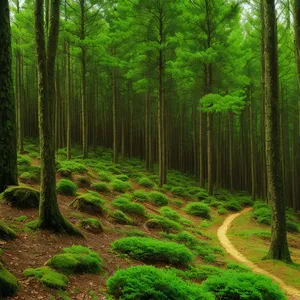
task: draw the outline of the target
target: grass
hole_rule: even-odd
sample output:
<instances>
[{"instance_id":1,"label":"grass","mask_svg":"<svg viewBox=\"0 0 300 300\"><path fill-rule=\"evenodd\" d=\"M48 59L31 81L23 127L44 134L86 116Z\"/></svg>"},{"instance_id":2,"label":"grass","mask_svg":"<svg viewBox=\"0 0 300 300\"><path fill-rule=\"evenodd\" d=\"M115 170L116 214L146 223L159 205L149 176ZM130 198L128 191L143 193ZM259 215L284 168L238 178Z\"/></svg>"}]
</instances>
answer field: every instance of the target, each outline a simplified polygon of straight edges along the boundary
<instances>
[{"instance_id":1,"label":"grass","mask_svg":"<svg viewBox=\"0 0 300 300\"><path fill-rule=\"evenodd\" d=\"M120 179L116 179L112 181L111 185L113 190L120 193L124 193L129 190L131 190L131 186L130 182L126 181L118 180Z\"/></svg>"},{"instance_id":2,"label":"grass","mask_svg":"<svg viewBox=\"0 0 300 300\"><path fill-rule=\"evenodd\" d=\"M127 238L122 238L112 243L112 248L116 251L121 253L126 254L133 259L148 263L163 263L181 266L185 266L192 261L194 256L190 250L183 245L172 242L161 241L156 239L140 237L125 237Z\"/></svg>"},{"instance_id":3,"label":"grass","mask_svg":"<svg viewBox=\"0 0 300 300\"><path fill-rule=\"evenodd\" d=\"M157 192L153 191L155 192L150 192L149 195L150 201L156 206L164 206L168 205L169 201L168 197L165 195L159 192Z\"/></svg>"},{"instance_id":4,"label":"grass","mask_svg":"<svg viewBox=\"0 0 300 300\"><path fill-rule=\"evenodd\" d=\"M75 196L77 191L78 187L75 183L68 179L61 179L58 183L56 189L57 193L62 195L71 196Z\"/></svg>"}]
</instances>

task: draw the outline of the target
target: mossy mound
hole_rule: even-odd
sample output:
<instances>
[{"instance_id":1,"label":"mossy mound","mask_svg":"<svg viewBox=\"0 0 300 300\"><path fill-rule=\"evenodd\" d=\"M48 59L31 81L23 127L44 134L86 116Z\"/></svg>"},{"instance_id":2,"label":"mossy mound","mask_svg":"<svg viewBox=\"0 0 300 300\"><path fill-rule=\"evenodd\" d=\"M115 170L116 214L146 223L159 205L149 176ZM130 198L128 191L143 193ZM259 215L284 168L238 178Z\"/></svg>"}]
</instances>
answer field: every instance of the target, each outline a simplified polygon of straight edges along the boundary
<instances>
[{"instance_id":1,"label":"mossy mound","mask_svg":"<svg viewBox=\"0 0 300 300\"><path fill-rule=\"evenodd\" d=\"M117 223L126 225L130 225L134 224L134 221L124 213L120 210L114 210L110 215Z\"/></svg>"},{"instance_id":2,"label":"mossy mound","mask_svg":"<svg viewBox=\"0 0 300 300\"><path fill-rule=\"evenodd\" d=\"M111 183L112 187L113 190L121 193L125 193L126 191L131 189L131 185L129 181L124 181L117 179L115 180Z\"/></svg>"},{"instance_id":3,"label":"mossy mound","mask_svg":"<svg viewBox=\"0 0 300 300\"><path fill-rule=\"evenodd\" d=\"M6 269L0 261L0 297L11 297L16 295L18 290L18 283L16 278L7 270Z\"/></svg>"},{"instance_id":4,"label":"mossy mound","mask_svg":"<svg viewBox=\"0 0 300 300\"><path fill-rule=\"evenodd\" d=\"M37 174L30 172L25 172L20 175L19 180L24 183L37 183L41 180L39 180L39 176Z\"/></svg>"},{"instance_id":5,"label":"mossy mound","mask_svg":"<svg viewBox=\"0 0 300 300\"><path fill-rule=\"evenodd\" d=\"M133 195L133 199L136 201L141 202L147 202L149 199L149 193L145 192L147 191L141 190L138 190L134 191Z\"/></svg>"},{"instance_id":6,"label":"mossy mound","mask_svg":"<svg viewBox=\"0 0 300 300\"><path fill-rule=\"evenodd\" d=\"M112 243L112 249L121 253L129 255L131 258L148 263L163 263L172 264L180 266L185 266L192 261L194 256L190 250L183 245L178 244L173 242L161 241L156 239L143 237L125 237L127 238L122 238Z\"/></svg>"},{"instance_id":7,"label":"mossy mound","mask_svg":"<svg viewBox=\"0 0 300 300\"><path fill-rule=\"evenodd\" d=\"M70 180L66 179L62 179L58 182L56 190L58 194L69 196L75 196L76 192L78 188L76 184Z\"/></svg>"},{"instance_id":8,"label":"mossy mound","mask_svg":"<svg viewBox=\"0 0 300 300\"><path fill-rule=\"evenodd\" d=\"M149 197L152 203L156 206L164 206L168 205L168 203L169 201L167 196L159 192L151 192L150 194L149 192Z\"/></svg>"},{"instance_id":9,"label":"mossy mound","mask_svg":"<svg viewBox=\"0 0 300 300\"><path fill-rule=\"evenodd\" d=\"M46 264L66 274L85 273L89 273L96 274L101 272L103 268L103 261L100 257L99 254L85 247L81 246L77 246L73 245L72 247L68 248L64 248L62 254L54 255Z\"/></svg>"},{"instance_id":10,"label":"mossy mound","mask_svg":"<svg viewBox=\"0 0 300 300\"><path fill-rule=\"evenodd\" d=\"M33 277L44 285L51 288L65 290L67 287L69 281L67 277L66 276L55 271L48 267L41 267L39 268L34 268L36 269L30 268L25 270L23 273L25 277Z\"/></svg>"},{"instance_id":11,"label":"mossy mound","mask_svg":"<svg viewBox=\"0 0 300 300\"><path fill-rule=\"evenodd\" d=\"M10 187L3 192L2 194L2 198L5 202L9 202L13 206L19 208L38 208L39 206L40 193L36 190L31 188L24 187L20 187L16 186L17 187Z\"/></svg>"},{"instance_id":12,"label":"mossy mound","mask_svg":"<svg viewBox=\"0 0 300 300\"><path fill-rule=\"evenodd\" d=\"M104 206L104 200L101 199L97 194L98 193L87 193L79 196L71 203L71 206L76 209L80 211L89 213L94 214L98 214L102 215L105 211Z\"/></svg>"},{"instance_id":13,"label":"mossy mound","mask_svg":"<svg viewBox=\"0 0 300 300\"><path fill-rule=\"evenodd\" d=\"M117 199L113 200L112 205L125 213L126 213L142 216L146 215L145 214L145 210L144 206L141 205L133 202L123 197L118 197Z\"/></svg>"},{"instance_id":14,"label":"mossy mound","mask_svg":"<svg viewBox=\"0 0 300 300\"><path fill-rule=\"evenodd\" d=\"M137 266L122 270L118 270L113 276L108 279L107 283L108 293L114 296L115 299L121 299L125 300L134 299L150 299L154 300L173 299L180 299L189 300L200 299L211 300L215 299L211 293L204 291L201 286L183 280L171 272L156 268L152 266Z\"/></svg>"},{"instance_id":15,"label":"mossy mound","mask_svg":"<svg viewBox=\"0 0 300 300\"><path fill-rule=\"evenodd\" d=\"M109 188L107 184L108 183L102 182L98 182L93 184L92 183L91 187L96 190L96 191L102 193L100 192L104 193L109 192Z\"/></svg>"},{"instance_id":16,"label":"mossy mound","mask_svg":"<svg viewBox=\"0 0 300 300\"><path fill-rule=\"evenodd\" d=\"M208 206L204 203L200 202L193 202L195 203L190 203L186 205L185 210L188 214L201 217L205 219L209 219L211 218L210 214L210 210Z\"/></svg>"},{"instance_id":17,"label":"mossy mound","mask_svg":"<svg viewBox=\"0 0 300 300\"><path fill-rule=\"evenodd\" d=\"M182 228L180 224L177 222L164 217L155 215L153 214L149 214L148 217L150 218L145 224L148 229L161 229L167 232L175 231L175 232L180 230Z\"/></svg>"},{"instance_id":18,"label":"mossy mound","mask_svg":"<svg viewBox=\"0 0 300 300\"><path fill-rule=\"evenodd\" d=\"M81 188L86 188L90 187L92 182L91 181L88 177L84 176L80 176L82 177L78 177L77 180L78 186Z\"/></svg>"},{"instance_id":19,"label":"mossy mound","mask_svg":"<svg viewBox=\"0 0 300 300\"><path fill-rule=\"evenodd\" d=\"M16 234L12 229L7 226L2 222L0 220L0 239L7 240L12 240L16 238Z\"/></svg>"},{"instance_id":20,"label":"mossy mound","mask_svg":"<svg viewBox=\"0 0 300 300\"><path fill-rule=\"evenodd\" d=\"M103 232L103 227L102 223L98 220L93 218L86 218L88 219L84 219L79 222L79 225L88 231L94 233L98 233Z\"/></svg>"},{"instance_id":21,"label":"mossy mound","mask_svg":"<svg viewBox=\"0 0 300 300\"><path fill-rule=\"evenodd\" d=\"M174 221L179 221L180 219L180 215L174 210L168 207L162 207L160 210L161 215L165 217Z\"/></svg>"},{"instance_id":22,"label":"mossy mound","mask_svg":"<svg viewBox=\"0 0 300 300\"><path fill-rule=\"evenodd\" d=\"M142 186L147 188L151 188L155 186L153 185L155 185L153 181L146 177L142 177L138 182L138 184Z\"/></svg>"},{"instance_id":23,"label":"mossy mound","mask_svg":"<svg viewBox=\"0 0 300 300\"><path fill-rule=\"evenodd\" d=\"M70 170L66 168L61 168L57 170L57 174L61 176L62 177L67 178L71 178L72 174L71 170Z\"/></svg>"}]
</instances>

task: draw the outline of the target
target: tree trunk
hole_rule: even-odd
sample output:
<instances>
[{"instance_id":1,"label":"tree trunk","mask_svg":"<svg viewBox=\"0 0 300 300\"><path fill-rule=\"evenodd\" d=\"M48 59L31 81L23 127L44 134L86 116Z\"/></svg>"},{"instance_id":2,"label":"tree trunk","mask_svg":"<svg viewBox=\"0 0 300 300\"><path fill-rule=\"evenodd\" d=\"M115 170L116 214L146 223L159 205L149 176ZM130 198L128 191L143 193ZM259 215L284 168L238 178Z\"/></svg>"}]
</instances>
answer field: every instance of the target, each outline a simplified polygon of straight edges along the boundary
<instances>
[{"instance_id":1,"label":"tree trunk","mask_svg":"<svg viewBox=\"0 0 300 300\"><path fill-rule=\"evenodd\" d=\"M17 152L16 129L16 123L15 102L13 86L12 73L11 35L10 26L9 6L8 0L0 0L0 39L1 43L0 52L0 124L0 192L2 192L10 185L18 185L17 174Z\"/></svg>"},{"instance_id":2,"label":"tree trunk","mask_svg":"<svg viewBox=\"0 0 300 300\"><path fill-rule=\"evenodd\" d=\"M283 181L282 166L280 150L280 138L278 134L280 130L279 117L278 74L277 32L275 5L274 0L263 0L264 6L265 36L265 61L266 97L265 101L266 143L267 176L268 182L268 194L272 209L272 232L270 250L265 258L282 260L290 263L291 261L287 240L286 230L285 207L283 199Z\"/></svg>"}]
</instances>

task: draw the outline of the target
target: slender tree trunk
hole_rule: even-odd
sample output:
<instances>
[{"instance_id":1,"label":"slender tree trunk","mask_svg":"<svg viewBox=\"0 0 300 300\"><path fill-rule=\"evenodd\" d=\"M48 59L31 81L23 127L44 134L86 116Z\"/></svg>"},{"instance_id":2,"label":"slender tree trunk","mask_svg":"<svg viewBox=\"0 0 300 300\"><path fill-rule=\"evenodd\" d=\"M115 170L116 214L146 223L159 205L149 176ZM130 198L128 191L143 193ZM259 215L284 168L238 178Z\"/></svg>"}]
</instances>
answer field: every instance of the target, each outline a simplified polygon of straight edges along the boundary
<instances>
[{"instance_id":1,"label":"slender tree trunk","mask_svg":"<svg viewBox=\"0 0 300 300\"><path fill-rule=\"evenodd\" d=\"M113 68L112 73L112 101L113 119L113 161L114 163L118 163L118 151L117 126L117 119L116 115L117 105L116 96L117 98L116 91L116 85L115 72L115 68Z\"/></svg>"},{"instance_id":2,"label":"slender tree trunk","mask_svg":"<svg viewBox=\"0 0 300 300\"><path fill-rule=\"evenodd\" d=\"M267 163L268 193L272 209L272 230L271 243L267 258L272 259L276 259L291 262L290 254L288 247L286 231L285 206L283 199L283 181L282 166L280 150L280 139L278 134L280 129L279 118L278 71L277 35L277 30L275 6L274 0L263 0L264 6L265 36L265 49L266 95L265 104L266 120L266 153Z\"/></svg>"},{"instance_id":3,"label":"slender tree trunk","mask_svg":"<svg viewBox=\"0 0 300 300\"><path fill-rule=\"evenodd\" d=\"M68 42L67 45L67 64L68 68L67 72L68 76L67 83L68 81L68 90L66 100L66 108L67 136L67 159L70 160L71 158L71 107L70 109L71 104L70 102L72 89L71 86L71 62L70 47Z\"/></svg>"},{"instance_id":4,"label":"slender tree trunk","mask_svg":"<svg viewBox=\"0 0 300 300\"><path fill-rule=\"evenodd\" d=\"M255 158L254 146L255 140L254 142L255 133L253 123L253 107L252 90L251 85L249 90L250 106L250 111L249 115L250 123L250 143L251 163L251 193L253 201L256 201L256 177Z\"/></svg>"},{"instance_id":5,"label":"slender tree trunk","mask_svg":"<svg viewBox=\"0 0 300 300\"><path fill-rule=\"evenodd\" d=\"M11 37L10 25L9 6L8 0L0 0L0 39L1 43L0 52L0 124L0 192L4 191L8 185L18 185L17 174L17 151L16 128L16 123L15 102L13 86L12 71Z\"/></svg>"}]
</instances>

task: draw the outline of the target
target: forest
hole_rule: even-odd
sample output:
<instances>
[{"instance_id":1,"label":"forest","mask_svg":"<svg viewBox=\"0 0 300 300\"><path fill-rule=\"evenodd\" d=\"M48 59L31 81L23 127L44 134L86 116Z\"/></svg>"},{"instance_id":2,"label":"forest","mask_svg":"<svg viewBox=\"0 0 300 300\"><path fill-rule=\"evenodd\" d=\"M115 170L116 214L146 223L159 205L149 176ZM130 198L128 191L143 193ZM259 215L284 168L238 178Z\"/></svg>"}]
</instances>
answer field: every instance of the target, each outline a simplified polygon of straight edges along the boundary
<instances>
[{"instance_id":1,"label":"forest","mask_svg":"<svg viewBox=\"0 0 300 300\"><path fill-rule=\"evenodd\" d=\"M0 299L60 299L95 300L99 299L210 300L269 300L300 299L300 7L299 0L0 0Z\"/></svg>"}]
</instances>

